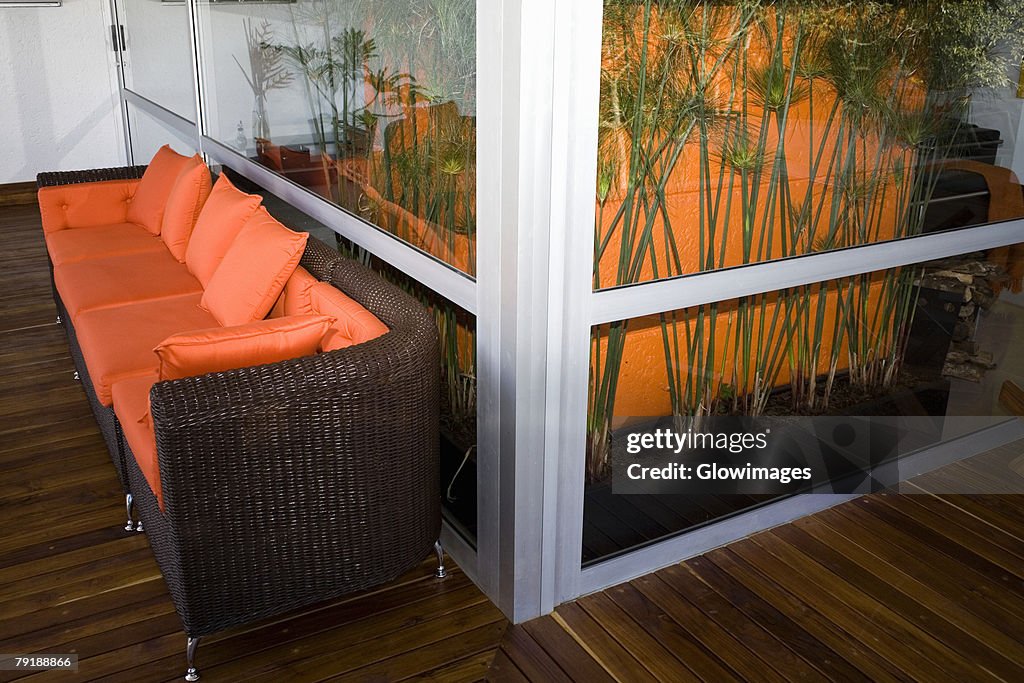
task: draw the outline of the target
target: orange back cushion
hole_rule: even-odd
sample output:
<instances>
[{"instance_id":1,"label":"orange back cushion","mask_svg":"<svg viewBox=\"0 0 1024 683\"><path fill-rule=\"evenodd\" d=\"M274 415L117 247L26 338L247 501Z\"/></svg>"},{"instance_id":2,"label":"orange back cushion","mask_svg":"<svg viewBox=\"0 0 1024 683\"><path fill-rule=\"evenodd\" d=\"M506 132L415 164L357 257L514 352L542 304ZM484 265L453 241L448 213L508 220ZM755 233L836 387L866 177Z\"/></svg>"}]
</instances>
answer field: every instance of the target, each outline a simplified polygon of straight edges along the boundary
<instances>
[{"instance_id":1,"label":"orange back cushion","mask_svg":"<svg viewBox=\"0 0 1024 683\"><path fill-rule=\"evenodd\" d=\"M335 321L323 339L321 350L331 351L362 343L386 334L390 330L378 318L360 304L335 287L325 282L316 282L310 289L313 312L334 317Z\"/></svg>"},{"instance_id":2,"label":"orange back cushion","mask_svg":"<svg viewBox=\"0 0 1024 683\"><path fill-rule=\"evenodd\" d=\"M262 197L241 192L230 181L225 174L221 173L199 215L185 251L185 262L189 270L205 288L243 226L261 204Z\"/></svg>"},{"instance_id":3,"label":"orange back cushion","mask_svg":"<svg viewBox=\"0 0 1024 683\"><path fill-rule=\"evenodd\" d=\"M127 221L141 225L153 234L160 234L166 203L182 170L190 163L191 159L174 152L168 145L164 145L157 152L148 166L141 179L127 211Z\"/></svg>"},{"instance_id":4,"label":"orange back cushion","mask_svg":"<svg viewBox=\"0 0 1024 683\"><path fill-rule=\"evenodd\" d=\"M265 364L311 355L317 352L322 339L334 320L328 316L291 316L286 318L261 320L231 327L206 329L172 335L155 347L154 351L160 359L159 380L164 381Z\"/></svg>"},{"instance_id":5,"label":"orange back cushion","mask_svg":"<svg viewBox=\"0 0 1024 683\"><path fill-rule=\"evenodd\" d=\"M240 325L264 318L274 304L302 256L309 234L290 231L268 214L261 206L245 224L206 286L201 304L224 326Z\"/></svg>"},{"instance_id":6,"label":"orange back cushion","mask_svg":"<svg viewBox=\"0 0 1024 683\"><path fill-rule=\"evenodd\" d=\"M185 263L186 248L198 217L211 192L211 177L208 169L200 157L196 154L179 174L166 204L160 236L171 253L179 262Z\"/></svg>"}]
</instances>

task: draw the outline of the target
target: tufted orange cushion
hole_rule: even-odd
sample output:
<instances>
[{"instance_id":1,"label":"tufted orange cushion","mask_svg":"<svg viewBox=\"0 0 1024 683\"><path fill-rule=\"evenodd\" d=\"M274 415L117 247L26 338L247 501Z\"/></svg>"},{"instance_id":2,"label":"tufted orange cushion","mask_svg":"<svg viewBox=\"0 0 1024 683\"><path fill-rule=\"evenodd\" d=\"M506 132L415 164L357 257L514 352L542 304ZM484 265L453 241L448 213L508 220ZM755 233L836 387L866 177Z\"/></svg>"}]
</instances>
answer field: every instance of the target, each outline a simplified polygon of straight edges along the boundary
<instances>
[{"instance_id":1,"label":"tufted orange cushion","mask_svg":"<svg viewBox=\"0 0 1024 683\"><path fill-rule=\"evenodd\" d=\"M245 223L262 203L262 197L241 192L232 184L225 174L221 174L214 186L197 219L185 253L185 262L189 270L205 287Z\"/></svg>"},{"instance_id":2,"label":"tufted orange cushion","mask_svg":"<svg viewBox=\"0 0 1024 683\"><path fill-rule=\"evenodd\" d=\"M321 341L334 319L322 316L290 316L282 318L261 320L231 327L218 327L174 334L164 340L153 349L160 360L159 376L161 381L176 379L264 364L311 355L317 351Z\"/></svg>"},{"instance_id":3,"label":"tufted orange cushion","mask_svg":"<svg viewBox=\"0 0 1024 683\"><path fill-rule=\"evenodd\" d=\"M309 234L290 231L269 215L265 208L260 207L244 225L205 288L201 304L224 326L235 326L264 318L272 307L302 256Z\"/></svg>"},{"instance_id":4,"label":"tufted orange cushion","mask_svg":"<svg viewBox=\"0 0 1024 683\"><path fill-rule=\"evenodd\" d=\"M290 315L308 315L314 313L311 296L311 287L318 281L306 270L301 266L297 266L287 281L283 290L269 316L273 318L278 318Z\"/></svg>"},{"instance_id":5,"label":"tufted orange cushion","mask_svg":"<svg viewBox=\"0 0 1024 683\"><path fill-rule=\"evenodd\" d=\"M129 207L140 181L135 179L93 182L40 188L37 194L44 233L48 234L73 228L83 228L127 222Z\"/></svg>"},{"instance_id":6,"label":"tufted orange cushion","mask_svg":"<svg viewBox=\"0 0 1024 683\"><path fill-rule=\"evenodd\" d=\"M190 161L190 157L183 156L173 151L168 145L164 145L157 152L148 166L140 181L127 211L126 220L143 226L153 234L159 234L162 226L165 208L178 176Z\"/></svg>"},{"instance_id":7,"label":"tufted orange cushion","mask_svg":"<svg viewBox=\"0 0 1024 683\"><path fill-rule=\"evenodd\" d=\"M153 235L140 226L129 223L116 223L110 225L81 229L59 230L45 235L46 242L51 261L55 266L93 259L147 252L165 252L165 247L159 237Z\"/></svg>"},{"instance_id":8,"label":"tufted orange cushion","mask_svg":"<svg viewBox=\"0 0 1024 683\"><path fill-rule=\"evenodd\" d=\"M390 330L378 318L357 302L335 287L326 282L316 282L310 289L312 308L317 313L334 317L335 321L324 338L321 347L322 351L331 351L362 343L386 334Z\"/></svg>"},{"instance_id":9,"label":"tufted orange cushion","mask_svg":"<svg viewBox=\"0 0 1024 683\"><path fill-rule=\"evenodd\" d=\"M173 256L181 263L185 263L187 245L200 212L211 192L211 178L208 168L197 155L190 159L190 163L180 172L168 197L164 213L160 236Z\"/></svg>"}]
</instances>

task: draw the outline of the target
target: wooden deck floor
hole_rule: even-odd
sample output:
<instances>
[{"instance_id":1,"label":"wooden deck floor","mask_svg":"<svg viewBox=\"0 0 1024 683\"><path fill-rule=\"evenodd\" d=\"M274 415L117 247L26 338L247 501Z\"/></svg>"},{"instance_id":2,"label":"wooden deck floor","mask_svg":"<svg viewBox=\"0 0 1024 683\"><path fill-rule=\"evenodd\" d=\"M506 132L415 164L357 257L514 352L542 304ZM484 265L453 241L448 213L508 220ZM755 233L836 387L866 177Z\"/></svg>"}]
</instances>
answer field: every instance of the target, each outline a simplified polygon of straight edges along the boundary
<instances>
[{"instance_id":1,"label":"wooden deck floor","mask_svg":"<svg viewBox=\"0 0 1024 683\"><path fill-rule=\"evenodd\" d=\"M430 562L382 590L329 604L300 615L229 632L204 640L199 657L204 681L436 680L441 681L717 681L740 680L1020 681L1024 679L1024 505L1022 496L926 495L949 487L1006 485L1024 473L1024 445L1017 444L921 478L911 485L922 494L865 497L564 606L553 615L512 628L458 569L442 583L430 578ZM55 325L36 207L1 207L0 212L0 628L0 652L78 652L82 660L78 674L39 674L25 680L180 681L184 636L144 537L123 534L117 481L72 368L61 329Z\"/></svg>"},{"instance_id":2,"label":"wooden deck floor","mask_svg":"<svg viewBox=\"0 0 1024 683\"><path fill-rule=\"evenodd\" d=\"M36 206L0 207L0 583L0 653L79 653L79 673L40 673L21 680L180 681L184 668L184 634L144 535L125 534L119 484L79 383L75 381L63 330L56 323ZM484 678L508 621L456 567L443 582L432 578L434 561L427 557L421 567L381 590L325 605L292 618L275 620L205 638L198 657L203 681L437 680L472 681ZM0 672L0 682L15 679L13 672Z\"/></svg>"},{"instance_id":3,"label":"wooden deck floor","mask_svg":"<svg viewBox=\"0 0 1024 683\"><path fill-rule=\"evenodd\" d=\"M944 495L948 491L1024 491L1024 442L1018 442L923 476L902 487L915 494L867 496L749 538L691 560L560 607L554 615L509 628L492 668L493 679L511 681L786 681L1024 681L1024 495Z\"/></svg>"}]
</instances>

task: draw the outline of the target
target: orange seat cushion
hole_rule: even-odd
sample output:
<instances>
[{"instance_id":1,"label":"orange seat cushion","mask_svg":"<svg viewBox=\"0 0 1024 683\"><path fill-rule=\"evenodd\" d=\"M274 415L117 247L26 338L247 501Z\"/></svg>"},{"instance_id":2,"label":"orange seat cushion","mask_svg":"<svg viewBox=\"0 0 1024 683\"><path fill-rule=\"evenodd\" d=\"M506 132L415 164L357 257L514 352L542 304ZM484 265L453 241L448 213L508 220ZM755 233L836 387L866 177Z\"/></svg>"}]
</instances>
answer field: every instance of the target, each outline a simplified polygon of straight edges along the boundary
<instances>
[{"instance_id":1,"label":"orange seat cushion","mask_svg":"<svg viewBox=\"0 0 1024 683\"><path fill-rule=\"evenodd\" d=\"M98 399L105 406L111 405L111 386L119 380L159 370L159 358L152 350L170 335L185 330L195 330L217 326L217 321L199 305L201 295L197 293L173 298L128 304L121 306L90 310L81 313L75 323L76 335Z\"/></svg>"},{"instance_id":2,"label":"orange seat cushion","mask_svg":"<svg viewBox=\"0 0 1024 683\"><path fill-rule=\"evenodd\" d=\"M161 509L164 509L154 428L149 418L150 391L158 376L153 372L119 381L112 386L112 391L114 410L122 429L125 438L139 468L156 497Z\"/></svg>"},{"instance_id":3,"label":"orange seat cushion","mask_svg":"<svg viewBox=\"0 0 1024 683\"><path fill-rule=\"evenodd\" d=\"M52 263L58 265L93 259L165 250L164 246L160 239L139 226L131 223L117 223L86 229L62 230L46 234L46 244Z\"/></svg>"},{"instance_id":4,"label":"orange seat cushion","mask_svg":"<svg viewBox=\"0 0 1024 683\"><path fill-rule=\"evenodd\" d=\"M163 218L160 236L173 256L181 263L185 263L186 248L200 212L211 192L211 180L209 169L198 156L190 158L190 162L178 175L167 201Z\"/></svg>"},{"instance_id":5,"label":"orange seat cushion","mask_svg":"<svg viewBox=\"0 0 1024 683\"><path fill-rule=\"evenodd\" d=\"M222 326L235 326L261 319L267 315L302 256L309 234L290 231L273 218L261 206L245 224L206 286L201 304L215 316Z\"/></svg>"},{"instance_id":6,"label":"orange seat cushion","mask_svg":"<svg viewBox=\"0 0 1024 683\"><path fill-rule=\"evenodd\" d=\"M331 351L362 343L386 334L390 330L378 318L360 304L335 287L325 282L316 282L310 289L313 312L332 317L335 321L323 339L321 350Z\"/></svg>"},{"instance_id":7,"label":"orange seat cushion","mask_svg":"<svg viewBox=\"0 0 1024 683\"><path fill-rule=\"evenodd\" d=\"M174 334L153 348L160 360L160 380L169 380L231 370L244 367L267 364L315 354L324 336L334 321L332 317L310 315L261 320L232 327L218 327Z\"/></svg>"},{"instance_id":8,"label":"orange seat cushion","mask_svg":"<svg viewBox=\"0 0 1024 683\"><path fill-rule=\"evenodd\" d=\"M131 303L178 296L203 291L200 283L164 249L156 251L100 258L54 266L54 278L59 294L74 323L83 311Z\"/></svg>"},{"instance_id":9,"label":"orange seat cushion","mask_svg":"<svg viewBox=\"0 0 1024 683\"><path fill-rule=\"evenodd\" d=\"M262 203L262 197L241 192L230 181L225 174L221 174L214 186L197 219L185 252L185 262L189 270L205 287L245 223Z\"/></svg>"},{"instance_id":10,"label":"orange seat cushion","mask_svg":"<svg viewBox=\"0 0 1024 683\"><path fill-rule=\"evenodd\" d=\"M179 175L190 163L194 163L191 158L176 153L167 144L158 150L145 171L131 200L124 220L142 225L153 234L159 234L162 227L164 214L168 199Z\"/></svg>"},{"instance_id":11,"label":"orange seat cushion","mask_svg":"<svg viewBox=\"0 0 1024 683\"><path fill-rule=\"evenodd\" d=\"M132 179L94 182L45 187L40 189L37 195L44 233L51 233L69 229L94 227L127 222L128 210L140 180Z\"/></svg>"}]
</instances>

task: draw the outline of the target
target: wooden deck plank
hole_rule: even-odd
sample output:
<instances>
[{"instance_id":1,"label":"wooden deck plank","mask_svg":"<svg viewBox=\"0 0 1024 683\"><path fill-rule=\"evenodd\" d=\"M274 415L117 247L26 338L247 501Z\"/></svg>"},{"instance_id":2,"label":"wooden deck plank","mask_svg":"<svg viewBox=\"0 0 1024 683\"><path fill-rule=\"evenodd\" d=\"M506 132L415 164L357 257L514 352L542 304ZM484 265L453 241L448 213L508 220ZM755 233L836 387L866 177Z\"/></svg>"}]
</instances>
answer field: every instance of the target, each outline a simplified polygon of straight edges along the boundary
<instances>
[{"instance_id":1,"label":"wooden deck plank","mask_svg":"<svg viewBox=\"0 0 1024 683\"><path fill-rule=\"evenodd\" d=\"M706 616L702 611L690 602L682 598L666 583L655 574L632 580L631 585L648 600L670 617L696 642L700 643L706 651L713 653L744 680L759 680L772 682L785 681L786 677L769 664L759 659L741 639L739 634L731 632Z\"/></svg>"},{"instance_id":2,"label":"wooden deck plank","mask_svg":"<svg viewBox=\"0 0 1024 683\"><path fill-rule=\"evenodd\" d=\"M665 612L630 584L622 584L606 590L604 594L632 618L634 622L691 670L699 679L707 681L740 681L739 677L698 641L688 633Z\"/></svg>"},{"instance_id":3,"label":"wooden deck plank","mask_svg":"<svg viewBox=\"0 0 1024 683\"><path fill-rule=\"evenodd\" d=\"M832 621L767 577L748 565L727 549L718 549L704 556L724 572L798 623L819 640L839 652L861 672L872 681L891 681L910 680L890 662L870 648L863 645Z\"/></svg>"},{"instance_id":4,"label":"wooden deck plank","mask_svg":"<svg viewBox=\"0 0 1024 683\"><path fill-rule=\"evenodd\" d=\"M551 616L527 622L523 627L530 636L543 647L560 668L569 673L572 679L586 681L590 683L613 683L615 680L610 673L557 622Z\"/></svg>"},{"instance_id":5,"label":"wooden deck plank","mask_svg":"<svg viewBox=\"0 0 1024 683\"><path fill-rule=\"evenodd\" d=\"M501 654L505 655L528 680L535 681L548 681L552 683L569 683L571 680L549 653L521 626L510 626L504 635Z\"/></svg>"},{"instance_id":6,"label":"wooden deck plank","mask_svg":"<svg viewBox=\"0 0 1024 683\"><path fill-rule=\"evenodd\" d=\"M889 576L882 578L857 564L837 551L794 526L788 526L774 530L775 534L787 543L834 573L850 581L867 594L887 605L890 609L918 627L944 646L949 653L954 653L976 662L986 662L985 668L1007 680L1024 679L1024 670L953 621L949 621L933 608L931 602L913 592L902 591Z\"/></svg>"},{"instance_id":7,"label":"wooden deck plank","mask_svg":"<svg viewBox=\"0 0 1024 683\"><path fill-rule=\"evenodd\" d=\"M598 593L577 601L579 606L638 662L659 680L699 680L699 676L669 650L642 628L636 628L637 623L605 593Z\"/></svg>"},{"instance_id":8,"label":"wooden deck plank","mask_svg":"<svg viewBox=\"0 0 1024 683\"><path fill-rule=\"evenodd\" d=\"M657 679L616 637L609 633L577 603L568 603L557 608L553 617L602 667L618 680L631 680L639 682L653 682Z\"/></svg>"},{"instance_id":9,"label":"wooden deck plank","mask_svg":"<svg viewBox=\"0 0 1024 683\"><path fill-rule=\"evenodd\" d=\"M1021 623L1013 614L1006 612L999 603L1002 596L979 577L973 576L953 564L931 554L927 548L904 547L871 529L872 533L864 533L865 528L870 528L870 519L848 509L830 511L817 517L824 523L834 530L862 547L873 555L903 572L912 574L925 584L946 595L958 598L957 602L965 609L1008 635L1019 637Z\"/></svg>"},{"instance_id":10,"label":"wooden deck plank","mask_svg":"<svg viewBox=\"0 0 1024 683\"><path fill-rule=\"evenodd\" d=\"M698 557L683 565L694 577L704 582L737 609L774 636L779 639L829 680L842 680L846 681L869 680L855 665L845 659L843 655L805 629L803 625L777 609L770 603L724 572L704 557Z\"/></svg>"}]
</instances>

